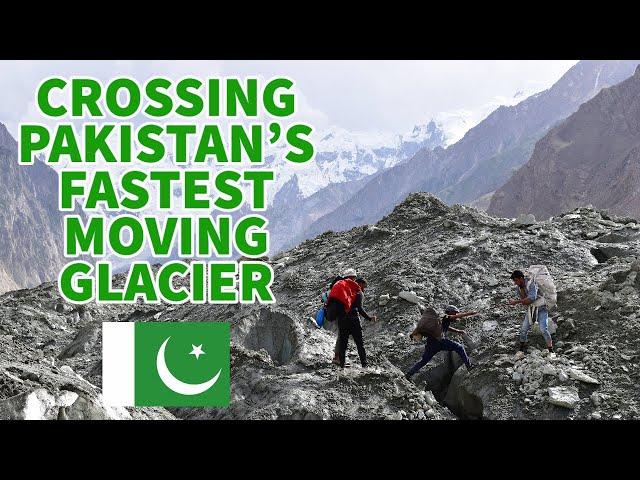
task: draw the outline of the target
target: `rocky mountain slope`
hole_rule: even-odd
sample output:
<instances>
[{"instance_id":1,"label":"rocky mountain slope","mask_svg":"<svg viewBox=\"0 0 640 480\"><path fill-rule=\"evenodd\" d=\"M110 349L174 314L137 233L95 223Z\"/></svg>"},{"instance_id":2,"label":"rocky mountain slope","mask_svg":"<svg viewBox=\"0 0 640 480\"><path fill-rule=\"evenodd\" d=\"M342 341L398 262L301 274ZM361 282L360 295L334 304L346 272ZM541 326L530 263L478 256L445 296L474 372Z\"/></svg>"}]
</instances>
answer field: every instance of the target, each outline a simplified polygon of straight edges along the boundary
<instances>
[{"instance_id":1,"label":"rocky mountain slope","mask_svg":"<svg viewBox=\"0 0 640 480\"><path fill-rule=\"evenodd\" d=\"M514 106L500 107L487 118L460 147L456 148L447 159L443 174L447 178L456 178L455 182L446 186L436 194L447 203L466 203L474 200L504 184L515 170L529 159L536 140L542 137L550 128L576 111L581 104L592 98L602 89L616 84L631 76L639 62L635 60L623 61L597 61L589 60L579 62L565 73L551 88L528 98Z\"/></svg>"},{"instance_id":2,"label":"rocky mountain slope","mask_svg":"<svg viewBox=\"0 0 640 480\"><path fill-rule=\"evenodd\" d=\"M142 417L277 419L441 419L640 418L638 393L640 304L640 225L630 218L615 217L591 208L581 208L541 223L494 218L467 206L449 207L431 195L420 193L411 195L378 223L339 233L326 233L270 260L276 272L274 287L277 305L90 305L80 308L62 302L53 283L0 296L0 417L24 417L24 397L31 395L31 405L44 405L39 411L51 412L66 402L76 419L106 415L99 402L101 335L101 321L230 321L232 328L232 402L228 409L127 410L128 415ZM347 267L354 267L370 281L365 307L380 318L375 324L363 321L364 338L371 366L362 370L351 344L351 366L342 373L330 365L335 339L333 329L316 329L310 318L319 306L319 296L329 279ZM522 309L506 306L504 300L514 295L508 272L537 263L548 264L559 290L559 308L552 312L557 357L545 357L541 335L532 332L530 352L524 357L515 354ZM415 301L441 308L448 303L482 311L482 316L462 322L467 347L478 366L468 373L455 355L440 353L409 383L402 373L421 356L422 347L407 338L420 314ZM66 398L70 390L84 400Z\"/></svg>"},{"instance_id":3,"label":"rocky mountain slope","mask_svg":"<svg viewBox=\"0 0 640 480\"><path fill-rule=\"evenodd\" d=\"M447 203L469 203L488 195L506 182L514 171L529 160L535 144L551 127L576 111L581 104L595 96L602 88L613 85L631 76L638 65L638 61L580 61L549 89L534 95L516 105L500 107L476 126L468 131L461 140L445 149L421 150L412 158L375 176L346 202L314 223L299 238L310 238L327 230L343 230L367 223L373 223L392 211L395 205L411 192L426 191L432 192Z\"/></svg>"},{"instance_id":4,"label":"rocky mountain slope","mask_svg":"<svg viewBox=\"0 0 640 480\"><path fill-rule=\"evenodd\" d=\"M345 202L370 179L371 174L359 179L346 182L332 183L307 197L303 196L300 189L298 176L294 175L288 182L284 184L276 194L270 207L263 214L269 221L270 243L270 253L276 253L286 248L292 247L297 236L307 229L314 221L330 212L337 206ZM251 212L247 209L240 211L238 215L247 214Z\"/></svg>"},{"instance_id":5,"label":"rocky mountain slope","mask_svg":"<svg viewBox=\"0 0 640 480\"><path fill-rule=\"evenodd\" d=\"M32 287L55 278L64 262L62 247L63 228L62 215L58 210L58 177L55 171L39 161L29 166L18 165L17 144L1 122L0 124L0 210L0 292L26 287Z\"/></svg>"},{"instance_id":6,"label":"rocky mountain slope","mask_svg":"<svg viewBox=\"0 0 640 480\"><path fill-rule=\"evenodd\" d=\"M563 211L589 203L616 213L640 218L640 67L633 76L619 84L602 90L596 97L582 105L577 111L538 142L531 158L506 184L496 191L489 208L490 213L503 216L515 216L520 213L532 213L543 219Z\"/></svg>"}]
</instances>

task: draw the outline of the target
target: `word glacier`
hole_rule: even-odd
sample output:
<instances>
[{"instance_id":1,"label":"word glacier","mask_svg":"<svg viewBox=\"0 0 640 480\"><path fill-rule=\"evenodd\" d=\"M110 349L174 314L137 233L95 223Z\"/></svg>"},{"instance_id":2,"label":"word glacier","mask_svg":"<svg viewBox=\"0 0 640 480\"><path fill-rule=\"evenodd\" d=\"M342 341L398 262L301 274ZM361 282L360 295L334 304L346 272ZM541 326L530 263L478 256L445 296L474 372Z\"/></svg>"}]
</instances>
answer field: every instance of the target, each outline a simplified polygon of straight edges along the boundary
<instances>
[{"instance_id":1,"label":"word glacier","mask_svg":"<svg viewBox=\"0 0 640 480\"><path fill-rule=\"evenodd\" d=\"M145 303L157 303L162 302L178 304L185 303L252 303L256 301L263 303L274 303L275 299L270 288L273 278L273 271L270 266L261 262L245 261L239 263L233 262L208 262L194 261L188 264L181 261L169 262L155 269L147 262L133 262L129 268L123 288L113 288L112 269L110 262L97 262L95 267L85 261L77 261L66 265L60 273L59 278L60 291L64 298L73 303L82 304L97 300L104 303L135 303L140 299Z\"/></svg>"}]
</instances>

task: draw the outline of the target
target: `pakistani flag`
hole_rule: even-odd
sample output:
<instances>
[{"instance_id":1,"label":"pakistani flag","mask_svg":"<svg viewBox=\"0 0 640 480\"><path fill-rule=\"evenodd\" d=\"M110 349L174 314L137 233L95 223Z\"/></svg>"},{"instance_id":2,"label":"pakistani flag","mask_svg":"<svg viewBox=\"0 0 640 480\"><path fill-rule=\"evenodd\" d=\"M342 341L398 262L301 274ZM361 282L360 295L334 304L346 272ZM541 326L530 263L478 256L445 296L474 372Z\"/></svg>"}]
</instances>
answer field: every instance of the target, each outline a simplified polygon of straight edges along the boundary
<instances>
[{"instance_id":1,"label":"pakistani flag","mask_svg":"<svg viewBox=\"0 0 640 480\"><path fill-rule=\"evenodd\" d=\"M147 322L143 323L105 322L103 326L103 396L106 404L114 406L228 406L230 401L230 335L228 323L210 322Z\"/></svg>"}]
</instances>

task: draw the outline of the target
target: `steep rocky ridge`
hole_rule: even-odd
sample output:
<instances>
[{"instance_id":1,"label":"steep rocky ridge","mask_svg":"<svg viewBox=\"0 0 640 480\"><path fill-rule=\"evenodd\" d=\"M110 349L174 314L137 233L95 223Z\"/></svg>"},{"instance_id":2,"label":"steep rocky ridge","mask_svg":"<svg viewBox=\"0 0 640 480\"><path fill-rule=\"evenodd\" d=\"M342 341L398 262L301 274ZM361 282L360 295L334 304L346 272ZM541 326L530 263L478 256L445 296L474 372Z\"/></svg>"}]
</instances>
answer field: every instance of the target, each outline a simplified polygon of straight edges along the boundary
<instances>
[{"instance_id":1,"label":"steep rocky ridge","mask_svg":"<svg viewBox=\"0 0 640 480\"><path fill-rule=\"evenodd\" d=\"M529 160L536 142L546 134L549 129L576 111L580 105L594 97L601 89L618 83L631 76L638 65L638 61L627 60L623 61L580 61L549 89L529 97L516 105L500 107L467 132L462 139L446 148L422 149L409 160L377 174L347 201L309 226L297 240L311 238L327 230L346 230L355 226L375 222L392 211L396 204L413 192L430 191L447 203L471 203L502 186L518 168Z\"/></svg>"},{"instance_id":2,"label":"steep rocky ridge","mask_svg":"<svg viewBox=\"0 0 640 480\"><path fill-rule=\"evenodd\" d=\"M633 76L619 84L603 90L560 125L554 128L537 143L531 159L505 184L494 195L489 208L490 213L505 216L515 216L521 213L532 213L541 219L589 203L622 215L631 215L640 219L640 67Z\"/></svg>"},{"instance_id":3,"label":"steep rocky ridge","mask_svg":"<svg viewBox=\"0 0 640 480\"><path fill-rule=\"evenodd\" d=\"M40 283L54 279L65 262L62 249L63 227L63 214L58 211L58 177L55 171L38 160L27 166L18 164L17 143L11 136L4 125L0 123L0 168L3 172L0 176L0 292L39 285Z\"/></svg>"}]
</instances>

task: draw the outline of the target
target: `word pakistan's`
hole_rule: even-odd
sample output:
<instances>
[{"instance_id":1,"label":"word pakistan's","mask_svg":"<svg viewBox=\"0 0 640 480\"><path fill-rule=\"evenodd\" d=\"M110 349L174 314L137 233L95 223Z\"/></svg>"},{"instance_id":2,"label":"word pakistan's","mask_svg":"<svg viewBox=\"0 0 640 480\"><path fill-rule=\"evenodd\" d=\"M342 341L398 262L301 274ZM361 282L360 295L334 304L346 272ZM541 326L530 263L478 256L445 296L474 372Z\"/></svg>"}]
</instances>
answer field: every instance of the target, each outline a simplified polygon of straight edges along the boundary
<instances>
[{"instance_id":1,"label":"word pakistan's","mask_svg":"<svg viewBox=\"0 0 640 480\"><path fill-rule=\"evenodd\" d=\"M44 80L37 89L36 100L42 115L51 118L85 119L79 134L73 123L57 123L53 129L40 123L20 124L20 163L31 164L36 154L52 165L66 160L66 165L125 164L155 164L169 157L175 165L174 169L128 169L117 178L109 168L74 169L60 170L59 209L68 213L64 220L64 249L66 257L75 259L64 267L58 279L60 293L68 302L83 303L93 301L134 303L141 297L145 302L194 303L270 303L275 301L271 289L273 271L268 263L257 260L268 252L269 242L266 219L256 212L234 219L229 213L239 210L245 203L252 212L264 211L266 207L266 184L274 179L274 171L248 167L264 163L265 141L274 144L284 138L287 144L284 156L289 162L302 163L313 159L314 149L308 138L313 129L308 125L300 123L283 127L278 120L294 115L296 100L292 92L293 82L286 78L275 78L261 85L258 79L184 78L176 82L163 78L152 78L142 85L132 78L115 78L106 85L92 78L51 78ZM132 261L123 289L113 287L111 262L103 260L109 252L120 258L132 258L149 248L152 257L194 259L188 263L180 260L170 261L155 269L146 261ZM267 131L262 123L230 123L224 136L219 125L209 123L202 125L185 123L184 119L199 116L222 119L255 118L264 113L271 119ZM140 114L151 120L134 127L133 123L101 121L108 116L118 119L129 119ZM159 124L153 120L178 116L182 122ZM143 214L148 209L167 213L161 217ZM88 215L75 215L76 201ZM252 260L232 261L234 252ZM89 256L100 258L93 265L81 259ZM86 118L101 119L100 123L88 123ZM167 212L180 207L180 216ZM215 169L227 163L235 168ZM214 257L228 260L202 261Z\"/></svg>"}]
</instances>

